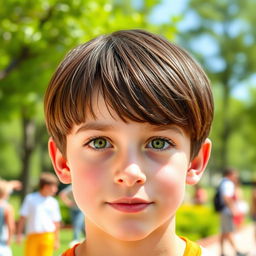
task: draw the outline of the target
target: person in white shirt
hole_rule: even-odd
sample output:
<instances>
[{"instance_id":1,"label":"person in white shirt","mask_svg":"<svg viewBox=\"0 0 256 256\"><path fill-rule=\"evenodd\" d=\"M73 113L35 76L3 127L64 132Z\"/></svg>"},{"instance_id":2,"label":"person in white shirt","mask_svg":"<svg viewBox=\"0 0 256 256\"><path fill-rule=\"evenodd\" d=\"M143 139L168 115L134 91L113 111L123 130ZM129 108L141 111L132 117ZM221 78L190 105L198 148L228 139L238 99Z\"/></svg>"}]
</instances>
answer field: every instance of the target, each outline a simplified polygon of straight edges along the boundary
<instances>
[{"instance_id":1,"label":"person in white shirt","mask_svg":"<svg viewBox=\"0 0 256 256\"><path fill-rule=\"evenodd\" d=\"M25 256L52 256L53 250L59 248L59 237L58 233L59 229L59 224L61 220L61 216L58 201L52 197L56 194L58 187L58 181L55 175L48 173L44 173L40 176L39 187L39 191L29 194L25 198L20 211L20 218L18 223L17 234L17 242L20 243L21 239L22 232L26 223L26 232L27 236L25 244Z\"/></svg>"}]
</instances>

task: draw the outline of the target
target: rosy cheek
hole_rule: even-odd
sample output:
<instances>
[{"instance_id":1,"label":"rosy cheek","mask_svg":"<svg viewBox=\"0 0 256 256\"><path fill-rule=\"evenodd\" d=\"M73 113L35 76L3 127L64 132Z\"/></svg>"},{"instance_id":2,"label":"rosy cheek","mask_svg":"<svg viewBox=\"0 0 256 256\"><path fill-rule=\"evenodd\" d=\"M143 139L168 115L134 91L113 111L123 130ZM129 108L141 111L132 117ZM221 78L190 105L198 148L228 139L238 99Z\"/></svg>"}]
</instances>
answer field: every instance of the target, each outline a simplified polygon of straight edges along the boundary
<instances>
[{"instance_id":1,"label":"rosy cheek","mask_svg":"<svg viewBox=\"0 0 256 256\"><path fill-rule=\"evenodd\" d=\"M184 171L174 168L167 167L163 167L158 172L155 178L158 185L157 186L157 194L158 194L160 198L164 198L165 201L166 199L166 203L170 203L174 207L182 202L184 196L185 186L185 178Z\"/></svg>"},{"instance_id":2,"label":"rosy cheek","mask_svg":"<svg viewBox=\"0 0 256 256\"><path fill-rule=\"evenodd\" d=\"M74 169L72 173L72 181L75 199L79 205L86 205L90 204L91 200L97 200L97 196L99 196L99 191L102 190L102 183L104 172L99 168L94 165L82 165L78 166L78 164Z\"/></svg>"}]
</instances>

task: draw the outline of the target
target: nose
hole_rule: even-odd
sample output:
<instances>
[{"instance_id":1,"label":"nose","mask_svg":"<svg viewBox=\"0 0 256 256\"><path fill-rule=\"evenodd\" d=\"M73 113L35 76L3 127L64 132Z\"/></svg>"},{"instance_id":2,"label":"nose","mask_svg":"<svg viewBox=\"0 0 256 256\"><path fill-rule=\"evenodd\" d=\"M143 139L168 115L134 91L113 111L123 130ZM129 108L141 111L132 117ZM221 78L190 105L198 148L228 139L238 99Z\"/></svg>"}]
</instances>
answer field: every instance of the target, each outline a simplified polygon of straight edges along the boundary
<instances>
[{"instance_id":1,"label":"nose","mask_svg":"<svg viewBox=\"0 0 256 256\"><path fill-rule=\"evenodd\" d=\"M125 169L117 171L114 178L115 183L118 184L124 185L128 187L131 187L137 184L144 184L146 181L146 177L145 173L143 173L140 167L136 164L132 163L133 164L128 165Z\"/></svg>"}]
</instances>

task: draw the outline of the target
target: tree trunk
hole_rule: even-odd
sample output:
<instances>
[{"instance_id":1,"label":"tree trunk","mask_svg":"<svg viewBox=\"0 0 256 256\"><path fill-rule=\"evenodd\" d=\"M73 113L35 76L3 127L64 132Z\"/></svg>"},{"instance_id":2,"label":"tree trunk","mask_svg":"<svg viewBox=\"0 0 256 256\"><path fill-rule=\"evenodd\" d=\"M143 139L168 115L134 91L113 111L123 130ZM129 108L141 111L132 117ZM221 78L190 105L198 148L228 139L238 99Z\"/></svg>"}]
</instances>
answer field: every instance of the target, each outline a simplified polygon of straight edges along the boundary
<instances>
[{"instance_id":1,"label":"tree trunk","mask_svg":"<svg viewBox=\"0 0 256 256\"><path fill-rule=\"evenodd\" d=\"M223 109L222 126L222 130L220 135L221 139L220 159L220 172L223 172L226 167L227 167L228 163L228 147L229 139L231 134L230 127L229 114L230 92L230 88L228 84L227 79L224 79L227 81L224 81L223 86Z\"/></svg>"},{"instance_id":2,"label":"tree trunk","mask_svg":"<svg viewBox=\"0 0 256 256\"><path fill-rule=\"evenodd\" d=\"M22 159L21 168L21 181L23 185L23 188L21 192L21 199L23 200L25 196L29 191L29 187L30 167L30 162L34 147L35 147L35 142L34 138L35 134L35 125L33 120L22 115L22 132L21 153L21 161Z\"/></svg>"}]
</instances>

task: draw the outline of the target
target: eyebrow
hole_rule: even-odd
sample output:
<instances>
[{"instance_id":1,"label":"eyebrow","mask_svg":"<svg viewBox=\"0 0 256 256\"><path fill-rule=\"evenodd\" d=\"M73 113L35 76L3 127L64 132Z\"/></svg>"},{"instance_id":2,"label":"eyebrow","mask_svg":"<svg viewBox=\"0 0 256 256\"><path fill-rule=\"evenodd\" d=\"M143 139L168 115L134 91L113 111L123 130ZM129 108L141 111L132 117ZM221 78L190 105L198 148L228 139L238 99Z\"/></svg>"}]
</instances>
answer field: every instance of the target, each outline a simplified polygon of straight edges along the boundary
<instances>
[{"instance_id":1,"label":"eyebrow","mask_svg":"<svg viewBox=\"0 0 256 256\"><path fill-rule=\"evenodd\" d=\"M166 124L168 125L164 125L154 126L152 127L151 130L156 131L160 131L173 130L173 131L178 133L182 135L183 137L185 134L185 133L183 129L178 126L171 124Z\"/></svg>"},{"instance_id":2,"label":"eyebrow","mask_svg":"<svg viewBox=\"0 0 256 256\"><path fill-rule=\"evenodd\" d=\"M115 128L112 125L100 123L92 122L88 122L90 123L86 123L80 126L75 133L77 134L78 133L84 131L90 130L107 131L112 130Z\"/></svg>"}]
</instances>

